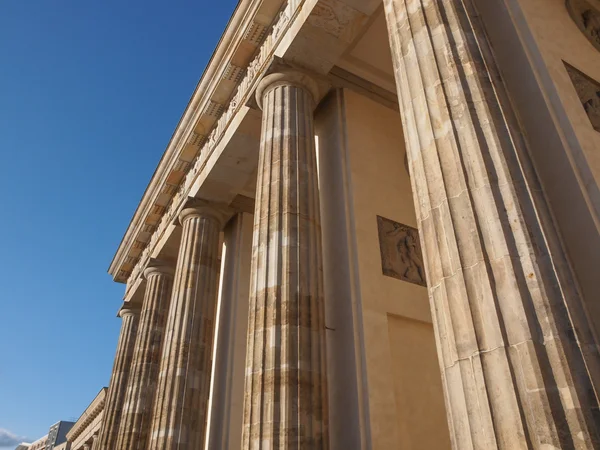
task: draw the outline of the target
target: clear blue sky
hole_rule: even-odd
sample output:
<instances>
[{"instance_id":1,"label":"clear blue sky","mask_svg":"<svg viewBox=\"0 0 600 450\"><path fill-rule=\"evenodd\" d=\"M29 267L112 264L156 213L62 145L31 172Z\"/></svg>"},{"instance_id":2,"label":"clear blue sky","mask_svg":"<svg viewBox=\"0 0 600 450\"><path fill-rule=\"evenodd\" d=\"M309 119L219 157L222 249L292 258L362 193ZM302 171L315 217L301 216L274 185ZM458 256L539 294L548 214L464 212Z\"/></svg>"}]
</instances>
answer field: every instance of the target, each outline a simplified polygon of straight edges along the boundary
<instances>
[{"instance_id":1,"label":"clear blue sky","mask_svg":"<svg viewBox=\"0 0 600 450\"><path fill-rule=\"evenodd\" d=\"M75 420L109 379L120 323L116 316L125 286L114 283L106 271L131 217L185 107L238 1L234 0L159 1L155 0L2 0L0 6L0 234L2 238L0 268L0 449L14 449L11 435L35 439L47 433L49 426L59 420Z\"/></svg>"}]
</instances>

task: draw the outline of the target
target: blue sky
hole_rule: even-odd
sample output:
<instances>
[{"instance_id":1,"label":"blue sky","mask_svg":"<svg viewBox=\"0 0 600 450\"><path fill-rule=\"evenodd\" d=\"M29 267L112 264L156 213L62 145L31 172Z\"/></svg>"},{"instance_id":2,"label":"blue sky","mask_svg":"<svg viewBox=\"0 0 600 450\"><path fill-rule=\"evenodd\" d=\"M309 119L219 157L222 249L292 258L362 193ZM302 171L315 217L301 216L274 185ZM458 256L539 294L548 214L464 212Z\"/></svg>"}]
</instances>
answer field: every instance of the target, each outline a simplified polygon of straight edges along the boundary
<instances>
[{"instance_id":1,"label":"blue sky","mask_svg":"<svg viewBox=\"0 0 600 450\"><path fill-rule=\"evenodd\" d=\"M112 281L106 270L138 202L237 2L233 0L208 1L102 0L4 0L0 2L0 235L3 241L0 274L0 449L14 449L12 439L41 437L57 420L75 420L109 379L120 323L116 316L125 287Z\"/></svg>"}]
</instances>

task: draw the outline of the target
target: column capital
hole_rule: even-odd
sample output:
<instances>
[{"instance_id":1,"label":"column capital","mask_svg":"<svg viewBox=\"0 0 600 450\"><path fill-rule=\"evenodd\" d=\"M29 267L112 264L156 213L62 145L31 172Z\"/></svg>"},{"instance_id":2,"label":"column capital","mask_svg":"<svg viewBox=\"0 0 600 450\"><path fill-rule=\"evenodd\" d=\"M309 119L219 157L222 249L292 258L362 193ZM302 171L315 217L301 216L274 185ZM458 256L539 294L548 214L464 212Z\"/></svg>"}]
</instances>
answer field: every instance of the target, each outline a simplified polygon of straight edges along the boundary
<instances>
[{"instance_id":1,"label":"column capital","mask_svg":"<svg viewBox=\"0 0 600 450\"><path fill-rule=\"evenodd\" d=\"M160 275L173 276L175 271L173 265L165 261L155 260L150 262L148 266L144 269L143 274L143 278L147 279L151 276L156 275Z\"/></svg>"},{"instance_id":2,"label":"column capital","mask_svg":"<svg viewBox=\"0 0 600 450\"><path fill-rule=\"evenodd\" d=\"M195 217L208 217L217 221L222 228L229 216L227 207L221 204L214 203L199 199L193 198L188 201L179 215L179 221L182 226L188 218Z\"/></svg>"},{"instance_id":3,"label":"column capital","mask_svg":"<svg viewBox=\"0 0 600 450\"><path fill-rule=\"evenodd\" d=\"M319 86L313 77L299 70L283 69L265 76L260 82L256 90L256 100L260 109L263 110L263 100L266 94L273 89L279 86L295 86L305 90L311 94L313 101L313 106L316 106L316 103L319 98Z\"/></svg>"},{"instance_id":4,"label":"column capital","mask_svg":"<svg viewBox=\"0 0 600 450\"><path fill-rule=\"evenodd\" d=\"M139 314L140 310L140 309L139 305L123 304L123 305L119 311L118 314L119 317L124 318L129 315L133 316L137 316Z\"/></svg>"}]
</instances>

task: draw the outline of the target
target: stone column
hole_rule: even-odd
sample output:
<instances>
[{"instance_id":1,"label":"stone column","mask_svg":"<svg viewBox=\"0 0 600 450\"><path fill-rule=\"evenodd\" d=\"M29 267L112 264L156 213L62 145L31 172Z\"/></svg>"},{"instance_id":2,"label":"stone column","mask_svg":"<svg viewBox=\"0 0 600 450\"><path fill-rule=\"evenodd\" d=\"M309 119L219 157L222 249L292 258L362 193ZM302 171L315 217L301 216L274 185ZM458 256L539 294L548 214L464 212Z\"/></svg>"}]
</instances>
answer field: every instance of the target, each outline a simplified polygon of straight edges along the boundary
<instances>
[{"instance_id":1,"label":"stone column","mask_svg":"<svg viewBox=\"0 0 600 450\"><path fill-rule=\"evenodd\" d=\"M253 243L243 437L242 449L267 450L298 448L315 450L328 448L324 307L318 186L313 124L313 114L317 92L316 84L304 74L288 72L272 74L264 78L257 91L257 100L263 110L262 133L259 160Z\"/></svg>"},{"instance_id":2,"label":"stone column","mask_svg":"<svg viewBox=\"0 0 600 450\"><path fill-rule=\"evenodd\" d=\"M155 263L144 271L144 275L147 281L131 369L116 448L120 450L129 450L146 449L152 418L153 406L157 386L163 338L169 304L171 297L173 281L173 269L167 265Z\"/></svg>"},{"instance_id":3,"label":"stone column","mask_svg":"<svg viewBox=\"0 0 600 450\"><path fill-rule=\"evenodd\" d=\"M166 329L160 366L158 386L154 409L149 446L149 450L194 450L203 448L209 396L215 309L218 279L219 234L223 223L223 216L218 210L206 204L183 209L180 218L183 229Z\"/></svg>"},{"instance_id":4,"label":"stone column","mask_svg":"<svg viewBox=\"0 0 600 450\"><path fill-rule=\"evenodd\" d=\"M98 434L94 434L92 437L92 441L91 450L97 450L99 443Z\"/></svg>"},{"instance_id":5,"label":"stone column","mask_svg":"<svg viewBox=\"0 0 600 450\"><path fill-rule=\"evenodd\" d=\"M82 450L91 450L91 444L87 443L85 443L82 448L84 449Z\"/></svg>"},{"instance_id":6,"label":"stone column","mask_svg":"<svg viewBox=\"0 0 600 450\"><path fill-rule=\"evenodd\" d=\"M252 244L253 219L251 214L240 213L228 223L224 230L224 246L222 262L218 316L215 339L214 373L212 383L212 391L210 411L210 427L206 449L233 449L237 450L241 449L246 346L247 342L248 306Z\"/></svg>"},{"instance_id":7,"label":"stone column","mask_svg":"<svg viewBox=\"0 0 600 450\"><path fill-rule=\"evenodd\" d=\"M579 320L575 328L566 307L578 312L581 301L564 271L565 261L558 250L544 200L537 190L534 172L530 170L524 145L471 0L384 0L418 222L424 251L431 307L444 388L451 437L454 449L600 449L597 415L598 405L585 362L596 365L597 351L590 337L589 324Z\"/></svg>"},{"instance_id":8,"label":"stone column","mask_svg":"<svg viewBox=\"0 0 600 450\"><path fill-rule=\"evenodd\" d=\"M99 450L114 450L118 434L123 406L131 365L139 318L139 309L131 305L126 305L120 310L119 314L122 319L122 325L113 369L105 404L103 415L103 421L99 438Z\"/></svg>"}]
</instances>

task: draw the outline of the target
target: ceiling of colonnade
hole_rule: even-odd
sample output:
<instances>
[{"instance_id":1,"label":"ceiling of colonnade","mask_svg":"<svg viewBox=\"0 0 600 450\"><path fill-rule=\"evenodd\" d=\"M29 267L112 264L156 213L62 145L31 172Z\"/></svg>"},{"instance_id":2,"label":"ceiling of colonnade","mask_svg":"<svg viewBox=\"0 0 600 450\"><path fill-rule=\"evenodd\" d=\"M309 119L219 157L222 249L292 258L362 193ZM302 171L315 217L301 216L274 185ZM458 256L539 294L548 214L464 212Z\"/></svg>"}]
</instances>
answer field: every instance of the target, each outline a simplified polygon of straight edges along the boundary
<instances>
[{"instance_id":1,"label":"ceiling of colonnade","mask_svg":"<svg viewBox=\"0 0 600 450\"><path fill-rule=\"evenodd\" d=\"M395 98L395 84L391 56L383 7L381 6L371 19L357 39L351 44L341 59L336 65L348 72L394 94L391 98ZM249 178L244 186L238 193L243 196L253 198L255 197L256 175L256 169Z\"/></svg>"},{"instance_id":2,"label":"ceiling of colonnade","mask_svg":"<svg viewBox=\"0 0 600 450\"><path fill-rule=\"evenodd\" d=\"M203 192L196 193L200 197L217 201L221 200L213 197L223 190L222 180L228 180L227 189L230 195L237 196L234 200L244 203L239 205L251 210L252 206L243 200L245 198L251 202L255 195L257 177L258 149L260 138L260 112L254 111L246 116L235 135L223 153L220 163L211 172L212 176L203 183ZM360 84L361 92L373 85L390 94L382 96L380 91L376 93L375 98L389 100L387 104L396 102L395 85L391 56L383 7L381 6L372 16L360 34L350 45L335 65L354 76L366 81ZM160 259L174 260L177 254L180 237L180 228L175 228L166 241L160 247ZM143 292L143 289L135 289L134 292ZM232 175L236 181L232 183Z\"/></svg>"},{"instance_id":3,"label":"ceiling of colonnade","mask_svg":"<svg viewBox=\"0 0 600 450\"><path fill-rule=\"evenodd\" d=\"M395 93L395 83L391 56L384 12L381 6L378 11L373 15L369 23L362 34L358 38L348 49L342 58L337 64L337 66L353 74L390 92Z\"/></svg>"},{"instance_id":4,"label":"ceiling of colonnade","mask_svg":"<svg viewBox=\"0 0 600 450\"><path fill-rule=\"evenodd\" d=\"M348 72L393 94L392 98L395 98L395 83L391 56L383 7L381 6L359 36L349 47L341 59L336 65ZM251 198L255 198L256 171L254 171L239 194Z\"/></svg>"}]
</instances>

